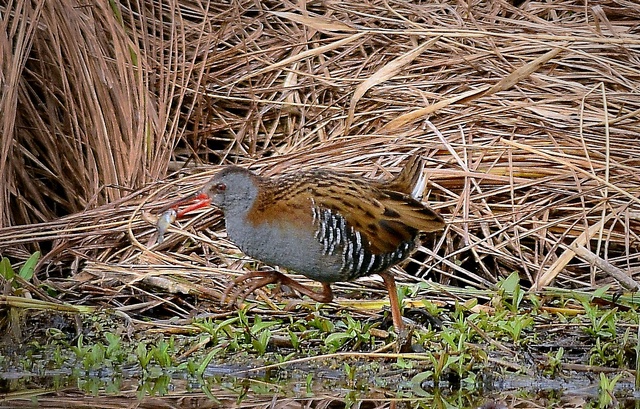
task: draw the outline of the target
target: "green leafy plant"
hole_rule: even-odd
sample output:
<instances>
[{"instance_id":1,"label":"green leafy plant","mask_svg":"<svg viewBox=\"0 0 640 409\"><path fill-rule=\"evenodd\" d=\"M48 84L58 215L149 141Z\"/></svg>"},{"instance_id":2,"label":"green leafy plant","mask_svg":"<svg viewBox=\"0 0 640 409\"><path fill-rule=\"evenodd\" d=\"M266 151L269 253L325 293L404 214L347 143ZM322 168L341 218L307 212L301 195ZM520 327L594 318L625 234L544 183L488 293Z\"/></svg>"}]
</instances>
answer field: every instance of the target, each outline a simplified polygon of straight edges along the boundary
<instances>
[{"instance_id":1,"label":"green leafy plant","mask_svg":"<svg viewBox=\"0 0 640 409\"><path fill-rule=\"evenodd\" d=\"M124 362L126 358L126 354L122 347L122 341L120 337L110 332L106 332L104 335L107 342L107 345L105 353L106 358L115 362L120 363Z\"/></svg>"},{"instance_id":2,"label":"green leafy plant","mask_svg":"<svg viewBox=\"0 0 640 409\"><path fill-rule=\"evenodd\" d=\"M272 336L271 328L280 324L282 324L278 321L263 321L260 316L255 316L253 326L252 324L250 328L251 340L251 344L261 357L263 355L267 352L268 346Z\"/></svg>"},{"instance_id":3,"label":"green leafy plant","mask_svg":"<svg viewBox=\"0 0 640 409\"><path fill-rule=\"evenodd\" d=\"M343 366L344 367L344 371L349 384L353 387L355 383L356 375L356 366L352 366L345 362Z\"/></svg>"},{"instance_id":4,"label":"green leafy plant","mask_svg":"<svg viewBox=\"0 0 640 409\"><path fill-rule=\"evenodd\" d=\"M20 288L20 284L16 277L28 282L32 280L36 265L40 258L41 254L38 250L28 258L19 270L17 274L12 267L8 258L4 257L0 260L0 275L11 284L14 289Z\"/></svg>"},{"instance_id":5,"label":"green leafy plant","mask_svg":"<svg viewBox=\"0 0 640 409\"><path fill-rule=\"evenodd\" d=\"M467 336L470 328L466 327L463 331L455 331L446 328L441 331L440 335L446 346L446 348L454 353L458 353L466 350L465 344L468 340Z\"/></svg>"},{"instance_id":6,"label":"green leafy plant","mask_svg":"<svg viewBox=\"0 0 640 409\"><path fill-rule=\"evenodd\" d=\"M325 345L329 348L330 352L335 352L343 348L349 343L352 350L357 350L364 344L369 344L374 340L369 330L371 325L363 325L361 321L356 320L347 315L344 320L339 321L336 325L334 332L328 335L325 339Z\"/></svg>"},{"instance_id":7,"label":"green leafy plant","mask_svg":"<svg viewBox=\"0 0 640 409\"><path fill-rule=\"evenodd\" d=\"M548 361L544 372L546 375L553 376L559 374L561 367L562 363L562 359L564 356L564 348L560 347L555 353L550 352L547 356Z\"/></svg>"},{"instance_id":8,"label":"green leafy plant","mask_svg":"<svg viewBox=\"0 0 640 409\"><path fill-rule=\"evenodd\" d=\"M584 326L584 331L588 334L594 337L605 338L612 339L616 337L617 312L618 312L617 308L605 311L600 310L597 305L591 304L591 302L586 301L581 304L585 310L585 314L589 321L590 326Z\"/></svg>"},{"instance_id":9,"label":"green leafy plant","mask_svg":"<svg viewBox=\"0 0 640 409\"><path fill-rule=\"evenodd\" d=\"M301 350L300 349L300 339L296 332L289 330L288 329L289 338L293 349L297 351Z\"/></svg>"},{"instance_id":10,"label":"green leafy plant","mask_svg":"<svg viewBox=\"0 0 640 409\"><path fill-rule=\"evenodd\" d=\"M413 361L405 359L401 356L399 356L396 361L397 362L393 365L399 369L406 370L414 369L413 368Z\"/></svg>"},{"instance_id":11,"label":"green leafy plant","mask_svg":"<svg viewBox=\"0 0 640 409\"><path fill-rule=\"evenodd\" d=\"M523 331L531 327L534 321L532 317L525 315L514 315L505 320L498 322L498 328L507 333L514 342L518 343L521 339Z\"/></svg>"},{"instance_id":12,"label":"green leafy plant","mask_svg":"<svg viewBox=\"0 0 640 409\"><path fill-rule=\"evenodd\" d=\"M312 373L308 373L306 379L305 386L307 394L312 394L313 392L313 384L314 374Z\"/></svg>"},{"instance_id":13,"label":"green leafy plant","mask_svg":"<svg viewBox=\"0 0 640 409\"><path fill-rule=\"evenodd\" d=\"M445 351L440 351L440 353L436 354L429 352L427 354L433 365L433 380L435 384L438 384L443 375L448 368L460 360L460 355L452 355Z\"/></svg>"},{"instance_id":14,"label":"green leafy plant","mask_svg":"<svg viewBox=\"0 0 640 409\"><path fill-rule=\"evenodd\" d=\"M106 349L102 343L98 342L88 347L88 349L82 360L82 363L85 370L94 370L102 367L105 365L106 361L105 357Z\"/></svg>"},{"instance_id":15,"label":"green leafy plant","mask_svg":"<svg viewBox=\"0 0 640 409\"><path fill-rule=\"evenodd\" d=\"M198 364L196 371L195 369L195 374L200 377L203 375L206 369L213 358L220 352L221 348L217 347L219 348L213 348L206 356L199 365Z\"/></svg>"},{"instance_id":16,"label":"green leafy plant","mask_svg":"<svg viewBox=\"0 0 640 409\"><path fill-rule=\"evenodd\" d=\"M153 353L147 348L147 344L143 342L139 342L136 347L135 354L141 367L144 371L146 370L153 357Z\"/></svg>"},{"instance_id":17,"label":"green leafy plant","mask_svg":"<svg viewBox=\"0 0 640 409\"><path fill-rule=\"evenodd\" d=\"M76 345L70 347L72 351L76 354L76 359L80 361L84 358L88 351L89 351L90 347L84 345L84 339L82 334L81 333L78 337Z\"/></svg>"},{"instance_id":18,"label":"green leafy plant","mask_svg":"<svg viewBox=\"0 0 640 409\"><path fill-rule=\"evenodd\" d=\"M622 373L619 374L610 379L602 372L600 374L599 383L598 406L596 407L603 408L607 408L617 406L617 401L614 395L615 386L619 380L623 375Z\"/></svg>"},{"instance_id":19,"label":"green leafy plant","mask_svg":"<svg viewBox=\"0 0 640 409\"><path fill-rule=\"evenodd\" d=\"M157 364L162 368L168 368L172 366L173 362L171 355L171 352L173 352L174 342L173 338L170 338L168 342L161 338L151 349L152 356Z\"/></svg>"},{"instance_id":20,"label":"green leafy plant","mask_svg":"<svg viewBox=\"0 0 640 409\"><path fill-rule=\"evenodd\" d=\"M332 321L324 317L316 310L313 314L313 318L308 321L308 325L310 328L314 328L324 333L332 333L334 330L334 325Z\"/></svg>"},{"instance_id":21,"label":"green leafy plant","mask_svg":"<svg viewBox=\"0 0 640 409\"><path fill-rule=\"evenodd\" d=\"M502 303L507 309L513 313L517 313L525 295L525 291L523 291L519 283L520 279L518 272L514 271L506 278L497 283L498 293L501 297Z\"/></svg>"}]
</instances>

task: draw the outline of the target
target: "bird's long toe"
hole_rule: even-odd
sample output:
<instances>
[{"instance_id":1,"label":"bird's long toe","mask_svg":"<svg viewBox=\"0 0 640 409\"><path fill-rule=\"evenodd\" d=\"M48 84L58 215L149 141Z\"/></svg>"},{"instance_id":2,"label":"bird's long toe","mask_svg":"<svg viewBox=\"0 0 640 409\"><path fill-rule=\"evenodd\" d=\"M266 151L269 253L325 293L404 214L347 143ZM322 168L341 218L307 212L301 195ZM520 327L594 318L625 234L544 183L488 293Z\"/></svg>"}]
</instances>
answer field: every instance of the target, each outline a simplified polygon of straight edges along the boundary
<instances>
[{"instance_id":1,"label":"bird's long toe","mask_svg":"<svg viewBox=\"0 0 640 409\"><path fill-rule=\"evenodd\" d=\"M242 301L253 292L267 285L276 283L280 280L277 276L273 275L269 275L260 279L253 280L252 282L248 283L244 287L241 292L241 301Z\"/></svg>"},{"instance_id":2,"label":"bird's long toe","mask_svg":"<svg viewBox=\"0 0 640 409\"><path fill-rule=\"evenodd\" d=\"M267 285L279 282L282 276L280 272L272 271L256 271L245 274L233 280L225 290L221 299L222 304L230 307L239 301L241 302L245 300L248 295L254 291Z\"/></svg>"}]
</instances>

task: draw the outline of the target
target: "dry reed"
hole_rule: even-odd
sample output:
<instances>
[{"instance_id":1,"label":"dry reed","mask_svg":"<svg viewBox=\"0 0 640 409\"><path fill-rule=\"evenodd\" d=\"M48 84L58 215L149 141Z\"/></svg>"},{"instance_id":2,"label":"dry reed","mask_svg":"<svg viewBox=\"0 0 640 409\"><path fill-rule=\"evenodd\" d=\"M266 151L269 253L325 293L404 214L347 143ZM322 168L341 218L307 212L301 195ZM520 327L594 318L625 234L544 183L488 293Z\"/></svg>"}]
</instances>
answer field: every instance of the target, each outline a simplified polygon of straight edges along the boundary
<instances>
[{"instance_id":1,"label":"dry reed","mask_svg":"<svg viewBox=\"0 0 640 409\"><path fill-rule=\"evenodd\" d=\"M514 270L535 290L551 285L569 288L612 285L636 290L639 264L640 166L640 5L629 0L526 2L517 7L506 1L435 2L415 4L402 1L310 2L304 8L293 2L122 1L113 10L107 3L88 6L70 0L57 3L16 1L0 7L5 34L2 38L1 161L2 254L20 261L38 246L47 250L37 277L61 291L61 299L77 300L79 294L91 295L88 301L122 307L144 301L186 317L193 306L181 293L215 300L231 275L239 273L249 262L225 239L219 214L209 210L182 222L161 245L154 246L153 217L164 204L199 187L218 167L203 163L240 163L266 175L320 165L380 178L398 170L407 153L421 151L429 158L427 201L449 221L445 234L426 242L407 267L406 281L428 279L438 283L487 289ZM378 285L367 280L340 288Z\"/></svg>"}]
</instances>

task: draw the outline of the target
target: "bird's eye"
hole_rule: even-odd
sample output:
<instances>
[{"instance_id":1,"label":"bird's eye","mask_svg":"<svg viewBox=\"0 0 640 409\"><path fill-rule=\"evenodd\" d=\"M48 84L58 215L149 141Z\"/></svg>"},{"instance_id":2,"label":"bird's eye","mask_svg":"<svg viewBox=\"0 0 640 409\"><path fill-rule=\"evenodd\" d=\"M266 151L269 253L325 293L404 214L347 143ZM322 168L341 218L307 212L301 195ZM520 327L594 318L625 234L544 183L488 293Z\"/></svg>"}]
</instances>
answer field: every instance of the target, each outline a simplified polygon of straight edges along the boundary
<instances>
[{"instance_id":1,"label":"bird's eye","mask_svg":"<svg viewBox=\"0 0 640 409\"><path fill-rule=\"evenodd\" d=\"M225 183L217 183L215 187L217 191L225 191L227 187Z\"/></svg>"}]
</instances>

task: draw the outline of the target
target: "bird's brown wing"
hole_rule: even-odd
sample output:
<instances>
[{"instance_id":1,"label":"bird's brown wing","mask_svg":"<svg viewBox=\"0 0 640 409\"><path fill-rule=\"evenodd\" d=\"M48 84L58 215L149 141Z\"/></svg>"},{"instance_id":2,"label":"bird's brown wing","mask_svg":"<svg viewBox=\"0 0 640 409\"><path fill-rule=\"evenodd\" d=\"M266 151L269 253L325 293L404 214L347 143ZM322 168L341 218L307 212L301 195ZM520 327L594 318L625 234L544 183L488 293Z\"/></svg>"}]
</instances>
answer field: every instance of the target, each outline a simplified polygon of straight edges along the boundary
<instances>
[{"instance_id":1,"label":"bird's brown wing","mask_svg":"<svg viewBox=\"0 0 640 409\"><path fill-rule=\"evenodd\" d=\"M323 187L313 187L301 194L302 200L312 201L316 207L328 209L343 217L348 225L360 232L367 241L369 251L376 255L395 251L400 244L414 239L418 231L427 232L439 231L444 228L443 219L436 213L421 203L402 193L382 190L374 186L368 180L360 179L333 178L329 176L325 176L328 181Z\"/></svg>"},{"instance_id":2,"label":"bird's brown wing","mask_svg":"<svg viewBox=\"0 0 640 409\"><path fill-rule=\"evenodd\" d=\"M420 202L403 193L384 189L385 185L361 178L348 177L326 171L315 171L295 176L287 176L271 181L272 185L262 191L265 195L256 202L261 204L251 212L256 222L263 220L277 220L284 217L291 223L312 227L313 208L326 209L344 218L348 226L361 233L367 241L368 250L375 254L394 252L403 242L410 241L420 232L432 232L442 230L445 224L441 216Z\"/></svg>"},{"instance_id":3,"label":"bird's brown wing","mask_svg":"<svg viewBox=\"0 0 640 409\"><path fill-rule=\"evenodd\" d=\"M395 251L401 243L413 240L418 232L430 232L442 230L444 226L443 219L436 213L421 203L402 193L391 191L382 191L370 186L352 183L350 187L343 190L344 194L337 196L323 196L315 199L318 205L339 213L345 218L346 222L365 237L369 244L369 250L374 254L381 254Z\"/></svg>"}]
</instances>

